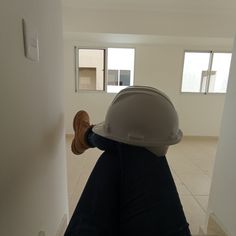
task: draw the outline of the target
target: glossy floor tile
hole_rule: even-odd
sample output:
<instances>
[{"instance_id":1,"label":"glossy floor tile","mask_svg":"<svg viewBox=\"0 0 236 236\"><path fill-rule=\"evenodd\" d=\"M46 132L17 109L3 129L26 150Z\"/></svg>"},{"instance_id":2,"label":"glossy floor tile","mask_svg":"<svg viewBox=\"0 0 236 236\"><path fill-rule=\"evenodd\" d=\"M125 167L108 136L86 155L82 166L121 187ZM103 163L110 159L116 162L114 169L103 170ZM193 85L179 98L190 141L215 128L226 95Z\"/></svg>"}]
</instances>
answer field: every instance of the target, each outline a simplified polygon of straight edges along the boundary
<instances>
[{"instance_id":1,"label":"glossy floor tile","mask_svg":"<svg viewBox=\"0 0 236 236\"><path fill-rule=\"evenodd\" d=\"M217 139L215 138L185 137L179 145L171 146L167 154L168 163L169 163L184 210L191 229L192 234L198 234L199 226L203 225L205 220L212 174L214 163L217 144ZM69 210L70 217L71 216L81 194L89 175L97 160L97 159L102 152L97 149L89 149L84 154L79 156L73 155L70 149L70 144L72 140L72 136L67 136L67 164L68 188Z\"/></svg>"}]
</instances>

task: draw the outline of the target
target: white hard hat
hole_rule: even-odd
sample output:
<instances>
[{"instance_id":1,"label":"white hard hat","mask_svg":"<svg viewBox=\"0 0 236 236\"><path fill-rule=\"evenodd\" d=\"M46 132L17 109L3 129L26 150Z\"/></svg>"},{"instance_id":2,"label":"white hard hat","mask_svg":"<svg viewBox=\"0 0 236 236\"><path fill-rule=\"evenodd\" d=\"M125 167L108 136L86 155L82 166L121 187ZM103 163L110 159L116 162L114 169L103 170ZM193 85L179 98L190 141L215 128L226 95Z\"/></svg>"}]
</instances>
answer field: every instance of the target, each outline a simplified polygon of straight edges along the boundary
<instances>
[{"instance_id":1,"label":"white hard hat","mask_svg":"<svg viewBox=\"0 0 236 236\"><path fill-rule=\"evenodd\" d=\"M93 127L93 132L99 135L109 139L128 144L133 145L147 147L166 147L170 145L178 143L182 137L182 133L178 126L178 118L177 113L170 99L162 92L152 87L140 86L132 86L120 91L116 96L110 106L105 117L105 121Z\"/></svg>"}]
</instances>

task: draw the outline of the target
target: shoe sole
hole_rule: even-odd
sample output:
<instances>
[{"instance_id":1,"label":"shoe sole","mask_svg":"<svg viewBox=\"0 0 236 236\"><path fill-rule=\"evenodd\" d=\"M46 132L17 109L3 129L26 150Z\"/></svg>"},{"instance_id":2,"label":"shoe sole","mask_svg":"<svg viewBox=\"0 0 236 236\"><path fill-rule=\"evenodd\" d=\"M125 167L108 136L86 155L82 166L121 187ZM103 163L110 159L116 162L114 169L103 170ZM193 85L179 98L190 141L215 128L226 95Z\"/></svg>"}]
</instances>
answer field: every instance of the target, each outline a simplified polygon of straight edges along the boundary
<instances>
[{"instance_id":1,"label":"shoe sole","mask_svg":"<svg viewBox=\"0 0 236 236\"><path fill-rule=\"evenodd\" d=\"M77 112L73 120L73 127L74 133L74 137L72 141L71 148L72 152L77 155L81 154L84 152L80 152L76 149L75 140L77 130L76 123L80 120L81 116L86 115L88 119L88 123L89 121L89 116L87 112L82 110L78 112Z\"/></svg>"},{"instance_id":2,"label":"shoe sole","mask_svg":"<svg viewBox=\"0 0 236 236\"><path fill-rule=\"evenodd\" d=\"M83 115L82 114L86 113L86 114L88 118L88 123L89 121L89 116L87 112L82 110L78 112L77 112L73 120L73 129L75 133L76 129L76 125L77 121L81 118L79 117Z\"/></svg>"}]
</instances>

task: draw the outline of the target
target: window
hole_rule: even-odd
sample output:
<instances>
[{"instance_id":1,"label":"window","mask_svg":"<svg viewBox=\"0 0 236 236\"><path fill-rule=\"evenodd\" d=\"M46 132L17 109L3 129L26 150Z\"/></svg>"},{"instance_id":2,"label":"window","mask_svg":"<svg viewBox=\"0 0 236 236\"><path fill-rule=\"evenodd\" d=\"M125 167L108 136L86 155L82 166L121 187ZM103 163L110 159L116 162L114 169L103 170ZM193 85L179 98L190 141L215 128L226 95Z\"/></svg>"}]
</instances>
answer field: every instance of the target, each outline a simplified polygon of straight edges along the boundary
<instances>
[{"instance_id":1,"label":"window","mask_svg":"<svg viewBox=\"0 0 236 236\"><path fill-rule=\"evenodd\" d=\"M126 48L127 49L121 48L108 48L108 71L108 75L107 92L118 92L122 89L128 86L133 85L134 79L134 49Z\"/></svg>"},{"instance_id":2,"label":"window","mask_svg":"<svg viewBox=\"0 0 236 236\"><path fill-rule=\"evenodd\" d=\"M115 86L129 86L130 84L131 71L129 70L108 70L108 86L112 85Z\"/></svg>"},{"instance_id":3,"label":"window","mask_svg":"<svg viewBox=\"0 0 236 236\"><path fill-rule=\"evenodd\" d=\"M181 92L185 92L208 93L225 93L227 88L231 58L231 53L207 52L185 52L183 73L182 84Z\"/></svg>"},{"instance_id":4,"label":"window","mask_svg":"<svg viewBox=\"0 0 236 236\"><path fill-rule=\"evenodd\" d=\"M105 61L104 63L105 50L101 49L78 49L78 56L79 54L78 63L78 75L79 81L78 85L80 90L98 90L103 91L105 87L104 71L105 69Z\"/></svg>"},{"instance_id":5,"label":"window","mask_svg":"<svg viewBox=\"0 0 236 236\"><path fill-rule=\"evenodd\" d=\"M77 86L79 90L106 91L110 93L115 93L128 86L133 85L134 79L134 49L126 48L118 48L96 49L80 49L75 47L75 89L77 92Z\"/></svg>"}]
</instances>

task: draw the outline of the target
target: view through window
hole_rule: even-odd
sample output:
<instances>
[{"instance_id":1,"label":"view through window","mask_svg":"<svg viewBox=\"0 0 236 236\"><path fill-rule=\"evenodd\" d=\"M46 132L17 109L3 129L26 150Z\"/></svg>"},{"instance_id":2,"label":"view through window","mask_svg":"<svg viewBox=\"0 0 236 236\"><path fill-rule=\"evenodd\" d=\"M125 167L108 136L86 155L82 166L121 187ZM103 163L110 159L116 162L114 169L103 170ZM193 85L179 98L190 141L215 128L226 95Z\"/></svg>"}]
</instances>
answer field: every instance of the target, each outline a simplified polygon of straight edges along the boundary
<instances>
[{"instance_id":1,"label":"view through window","mask_svg":"<svg viewBox=\"0 0 236 236\"><path fill-rule=\"evenodd\" d=\"M134 62L135 50L131 48L118 48L96 49L84 49L76 48L76 56L75 61L76 69L75 86L79 88L79 90L96 91L106 91L109 93L116 93L125 87L133 85L134 81Z\"/></svg>"},{"instance_id":2,"label":"view through window","mask_svg":"<svg viewBox=\"0 0 236 236\"><path fill-rule=\"evenodd\" d=\"M185 52L183 73L182 82L181 92L209 93L224 93L226 92L229 74L231 58L231 53L213 52Z\"/></svg>"}]
</instances>

